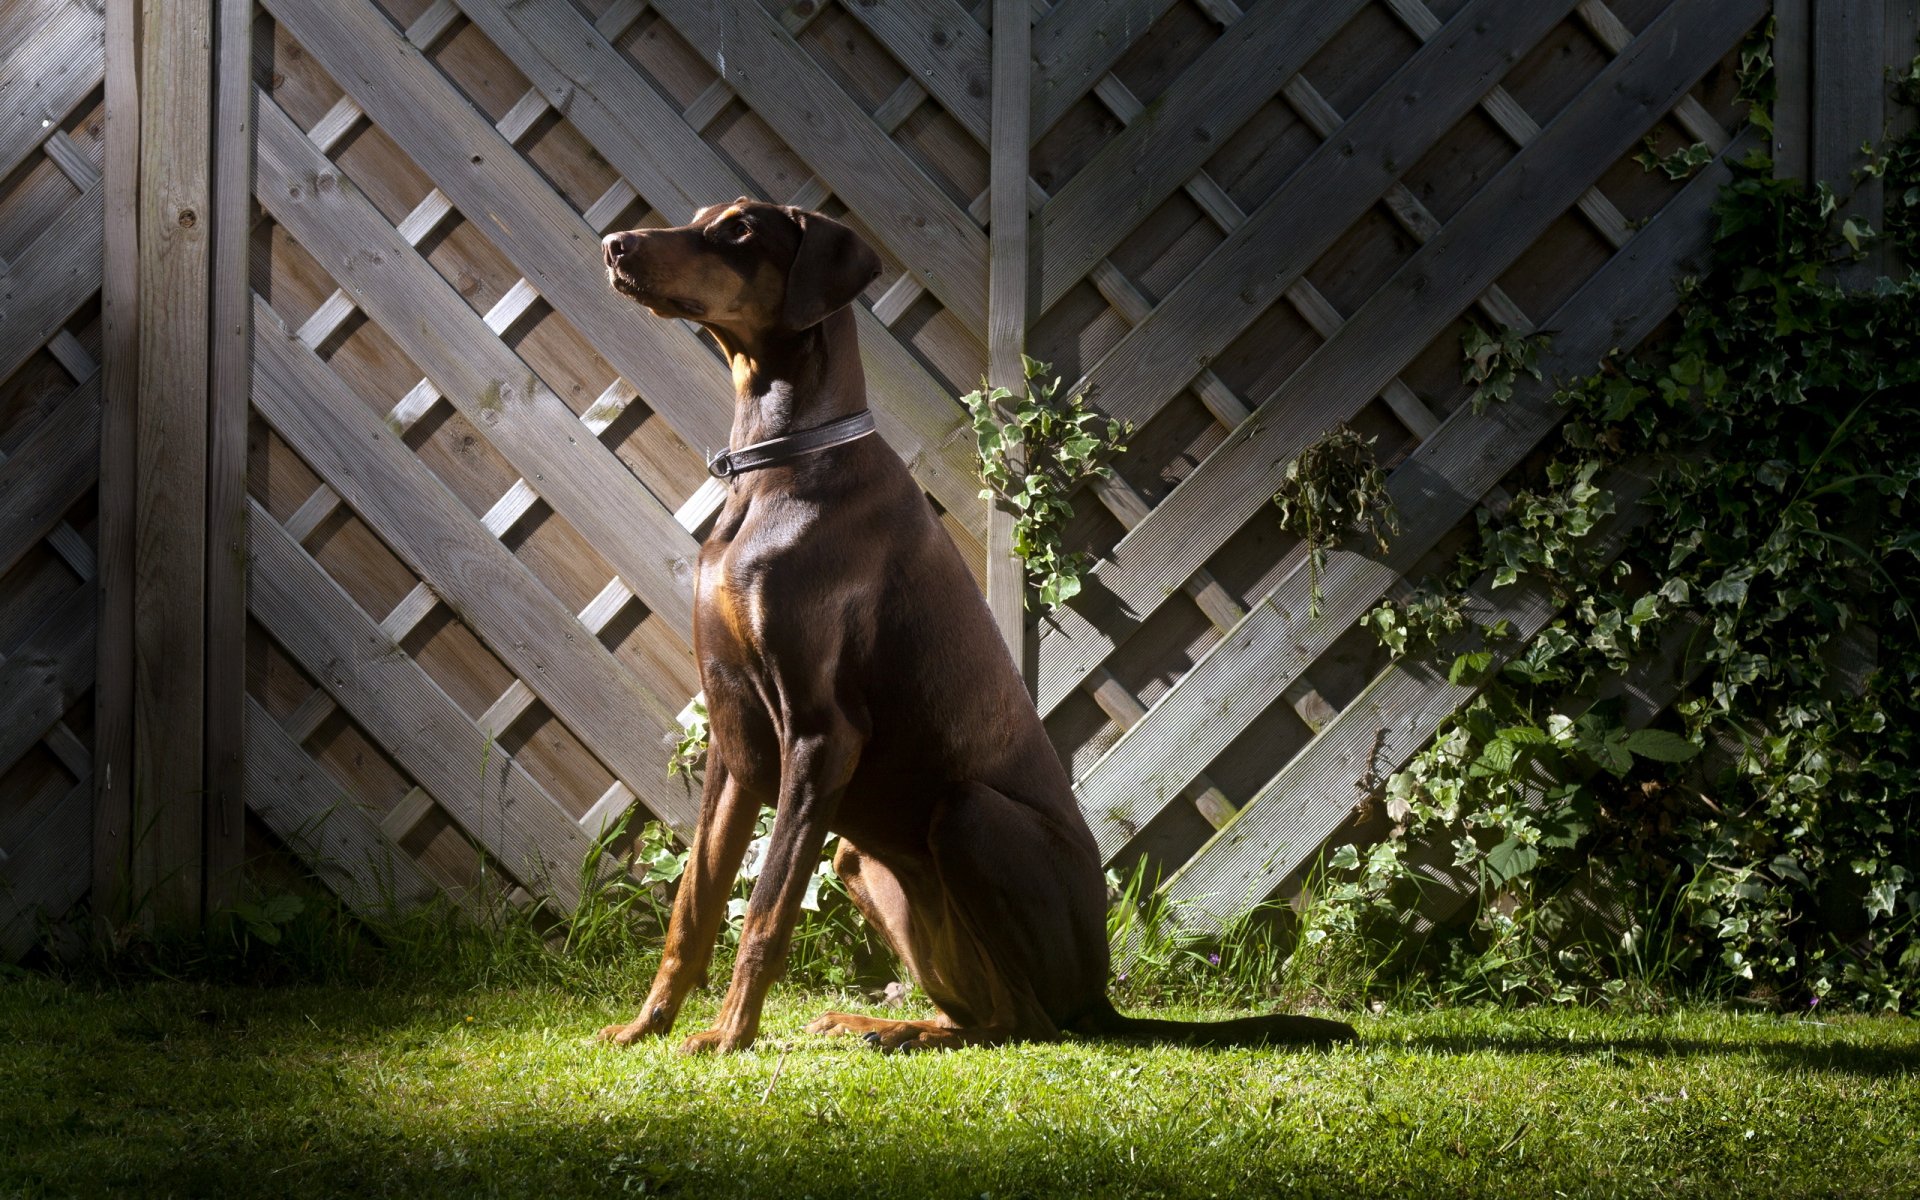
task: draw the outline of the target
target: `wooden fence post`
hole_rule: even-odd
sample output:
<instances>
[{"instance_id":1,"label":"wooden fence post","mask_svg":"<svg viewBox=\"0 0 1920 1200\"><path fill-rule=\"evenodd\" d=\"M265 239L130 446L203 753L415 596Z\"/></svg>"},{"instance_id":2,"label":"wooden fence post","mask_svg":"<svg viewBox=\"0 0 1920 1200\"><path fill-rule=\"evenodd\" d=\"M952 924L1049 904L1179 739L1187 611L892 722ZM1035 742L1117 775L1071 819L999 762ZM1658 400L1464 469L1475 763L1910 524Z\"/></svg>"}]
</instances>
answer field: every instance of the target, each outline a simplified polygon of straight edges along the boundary
<instances>
[{"instance_id":1,"label":"wooden fence post","mask_svg":"<svg viewBox=\"0 0 1920 1200\"><path fill-rule=\"evenodd\" d=\"M202 920L204 856L205 570L208 358L212 22L211 0L146 0L142 13L139 89L141 124L138 200L138 396L133 565L133 902L162 927L193 928Z\"/></svg>"},{"instance_id":2,"label":"wooden fence post","mask_svg":"<svg viewBox=\"0 0 1920 1200\"><path fill-rule=\"evenodd\" d=\"M1880 83L1888 60L1885 43L1888 0L1814 0L1810 60L1810 116L1809 179L1826 182L1840 199L1842 217L1862 220L1877 230L1883 227L1883 186L1878 175L1854 176L1868 161L1865 148L1881 144L1886 116L1885 89ZM1853 287L1865 286L1886 270L1881 245L1874 242L1860 261L1842 265L1838 272L1841 281Z\"/></svg>"},{"instance_id":3,"label":"wooden fence post","mask_svg":"<svg viewBox=\"0 0 1920 1200\"><path fill-rule=\"evenodd\" d=\"M1025 0L994 0L991 62L989 332L989 383L1020 394L1024 388L1023 354L1028 316L1027 178L1030 131L1030 9ZM989 500L987 555L987 599L998 627L1023 675L1028 677L1024 616L1025 566L1013 549L1013 511L1003 503Z\"/></svg>"}]
</instances>

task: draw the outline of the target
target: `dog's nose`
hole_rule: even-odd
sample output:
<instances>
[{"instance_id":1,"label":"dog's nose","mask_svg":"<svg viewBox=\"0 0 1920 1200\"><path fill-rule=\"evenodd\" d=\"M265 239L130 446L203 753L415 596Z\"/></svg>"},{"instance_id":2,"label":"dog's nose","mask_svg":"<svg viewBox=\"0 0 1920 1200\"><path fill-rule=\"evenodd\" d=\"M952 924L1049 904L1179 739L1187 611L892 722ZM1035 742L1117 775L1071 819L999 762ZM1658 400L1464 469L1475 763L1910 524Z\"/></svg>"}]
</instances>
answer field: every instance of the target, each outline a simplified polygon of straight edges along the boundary
<instances>
[{"instance_id":1,"label":"dog's nose","mask_svg":"<svg viewBox=\"0 0 1920 1200\"><path fill-rule=\"evenodd\" d=\"M610 234L603 238L603 253L606 264L609 268L619 267L621 260L632 254L638 245L638 235L630 231Z\"/></svg>"}]
</instances>

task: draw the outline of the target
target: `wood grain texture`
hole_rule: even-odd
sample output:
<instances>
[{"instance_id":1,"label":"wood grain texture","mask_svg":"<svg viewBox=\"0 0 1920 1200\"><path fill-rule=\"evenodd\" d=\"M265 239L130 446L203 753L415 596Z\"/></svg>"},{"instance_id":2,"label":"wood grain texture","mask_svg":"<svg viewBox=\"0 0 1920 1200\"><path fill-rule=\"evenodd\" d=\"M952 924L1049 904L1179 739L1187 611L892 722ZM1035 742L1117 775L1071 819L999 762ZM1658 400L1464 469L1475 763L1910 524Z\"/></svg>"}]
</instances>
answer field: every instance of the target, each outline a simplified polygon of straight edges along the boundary
<instances>
[{"instance_id":1,"label":"wood grain texture","mask_svg":"<svg viewBox=\"0 0 1920 1200\"><path fill-rule=\"evenodd\" d=\"M1136 614L1150 612L1271 496L1288 462L1326 428L1356 411L1444 328L1585 190L1594 174L1632 146L1659 115L1738 40L1763 11L1761 0L1731 0L1713 5L1676 5L1661 15L1532 142L1495 175L1435 238L1419 249L1315 353L1257 408L1240 431L1194 469L1154 512L1115 546L1110 561L1094 573L1098 583Z\"/></svg>"},{"instance_id":2,"label":"wood grain texture","mask_svg":"<svg viewBox=\"0 0 1920 1200\"><path fill-rule=\"evenodd\" d=\"M1772 149L1776 176L1810 179L1811 112L1810 108L1813 0L1777 0L1774 6L1775 36L1772 48L1776 97L1773 107L1774 134Z\"/></svg>"},{"instance_id":3,"label":"wood grain texture","mask_svg":"<svg viewBox=\"0 0 1920 1200\"><path fill-rule=\"evenodd\" d=\"M550 893L570 911L579 902L581 868L593 853L592 843L541 786L495 744L278 526L256 502L249 506L254 563L249 596L250 610L281 646L417 781L433 795L465 834L529 889Z\"/></svg>"},{"instance_id":4,"label":"wood grain texture","mask_svg":"<svg viewBox=\"0 0 1920 1200\"><path fill-rule=\"evenodd\" d=\"M582 136L668 220L682 223L707 204L754 193L756 189L706 144L586 21L561 0L536 0L506 8L491 0L465 0L468 13L558 108L563 105ZM905 458L917 481L982 542L986 520L977 501L966 414L862 302L855 305L869 396L881 436ZM717 448L726 441L724 426L706 447Z\"/></svg>"},{"instance_id":5,"label":"wood grain texture","mask_svg":"<svg viewBox=\"0 0 1920 1200\"><path fill-rule=\"evenodd\" d=\"M250 70L254 0L218 0L213 132L211 376L208 404L206 611L207 661L205 756L207 787L207 903L210 911L230 906L236 896L245 857L245 629L247 434L251 365L249 262L253 128Z\"/></svg>"},{"instance_id":6,"label":"wood grain texture","mask_svg":"<svg viewBox=\"0 0 1920 1200\"><path fill-rule=\"evenodd\" d=\"M0 865L0 962L20 958L39 939L44 924L63 918L86 893L90 798L93 788L90 773L53 802L13 813L0 830L0 844L9 854Z\"/></svg>"},{"instance_id":7,"label":"wood grain texture","mask_svg":"<svg viewBox=\"0 0 1920 1200\"><path fill-rule=\"evenodd\" d=\"M80 384L29 433L0 466L0 542L0 576L10 570L25 553L51 532L67 511L95 485L99 464L101 383L97 373Z\"/></svg>"},{"instance_id":8,"label":"wood grain texture","mask_svg":"<svg viewBox=\"0 0 1920 1200\"><path fill-rule=\"evenodd\" d=\"M989 381L1020 396L1025 388L1023 357L1030 314L1027 192L1028 168L1030 25L1026 0L996 0L993 7L990 220L992 239L989 285ZM989 499L986 595L994 621L1017 665L1026 662L1025 604L1027 567L1014 550L1015 513L1007 503ZM1015 455L1008 466L1016 474L1023 468Z\"/></svg>"},{"instance_id":9,"label":"wood grain texture","mask_svg":"<svg viewBox=\"0 0 1920 1200\"><path fill-rule=\"evenodd\" d=\"M1103 410L1142 425L1262 314L1432 147L1505 73L1513 60L1564 16L1573 1L1477 0L1430 40L1343 125L1329 129L1327 139L1140 323L1089 370L1079 385L1095 388Z\"/></svg>"},{"instance_id":10,"label":"wood grain texture","mask_svg":"<svg viewBox=\"0 0 1920 1200\"><path fill-rule=\"evenodd\" d=\"M657 0L653 5L781 138L801 156L863 222L965 326L979 334L986 329L987 241L979 229L805 53L767 11L752 0Z\"/></svg>"},{"instance_id":11,"label":"wood grain texture","mask_svg":"<svg viewBox=\"0 0 1920 1200\"><path fill-rule=\"evenodd\" d=\"M1031 109L1031 138L1038 141L1078 99L1090 92L1170 7L1174 0L1079 0L1054 5L1035 24L1032 36L1033 75Z\"/></svg>"},{"instance_id":12,"label":"wood grain texture","mask_svg":"<svg viewBox=\"0 0 1920 1200\"><path fill-rule=\"evenodd\" d=\"M1489 621L1510 621L1512 637L1483 645L1477 633L1448 639L1433 655L1391 665L1164 885L1162 891L1177 922L1191 931L1217 932L1231 916L1267 899L1286 878L1302 866L1363 799L1432 737L1442 721L1475 695L1479 685L1449 683L1445 664L1467 649L1487 649L1494 657L1486 678L1537 633L1559 608L1550 588L1533 576L1496 590L1491 570L1468 588L1466 606ZM1616 514L1596 528L1590 544L1604 561L1616 554L1629 531L1647 518L1649 510L1637 502L1651 484L1646 475L1618 470L1599 481L1616 498Z\"/></svg>"},{"instance_id":13,"label":"wood grain texture","mask_svg":"<svg viewBox=\"0 0 1920 1200\"><path fill-rule=\"evenodd\" d=\"M0 772L13 765L61 719L63 714L83 697L93 680L94 614L85 602L84 585L68 604L58 607L0 666ZM85 856L69 864L75 872L84 875Z\"/></svg>"},{"instance_id":14,"label":"wood grain texture","mask_svg":"<svg viewBox=\"0 0 1920 1200\"><path fill-rule=\"evenodd\" d=\"M159 926L193 929L201 922L204 882L205 542L211 197L212 10L210 0L144 0L141 25L140 94L142 117L139 199L139 395L134 600L134 799L141 835L134 845L134 890Z\"/></svg>"},{"instance_id":15,"label":"wood grain texture","mask_svg":"<svg viewBox=\"0 0 1920 1200\"><path fill-rule=\"evenodd\" d=\"M1884 88L1866 84L1884 77L1887 55L1883 46L1887 0L1813 0L1810 64L1810 179L1827 182L1840 200L1841 219L1857 218L1877 231L1884 226L1883 181L1878 175L1856 175L1870 162L1865 147L1878 145L1883 135L1886 111ZM1837 265L1836 275L1845 286L1864 287L1884 271L1883 245L1877 241L1866 244L1862 258ZM1915 47L1905 47L1909 59Z\"/></svg>"},{"instance_id":16,"label":"wood grain texture","mask_svg":"<svg viewBox=\"0 0 1920 1200\"><path fill-rule=\"evenodd\" d=\"M1226 140L1363 7L1366 0L1326 0L1311 4L1264 4L1238 21L1199 56L1148 109L1109 142L1042 208L1037 312L1044 314L1134 227L1198 170Z\"/></svg>"},{"instance_id":17,"label":"wood grain texture","mask_svg":"<svg viewBox=\"0 0 1920 1200\"><path fill-rule=\"evenodd\" d=\"M259 135L256 188L261 202L333 275L333 279L386 331L517 471L606 558L633 592L684 641L690 641L692 569L698 546L604 443L584 434L573 412L532 371L301 134L270 97L257 93Z\"/></svg>"},{"instance_id":18,"label":"wood grain texture","mask_svg":"<svg viewBox=\"0 0 1920 1200\"><path fill-rule=\"evenodd\" d=\"M974 18L954 0L890 0L886 3L846 4L844 10L886 46L916 83L926 90L980 145L989 146L992 117L989 112L990 85L994 75L989 38ZM1029 71L1021 70L1022 87L1032 77ZM996 16L995 29L1004 27Z\"/></svg>"},{"instance_id":19,"label":"wood grain texture","mask_svg":"<svg viewBox=\"0 0 1920 1200\"><path fill-rule=\"evenodd\" d=\"M101 11L90 5L69 2L56 5L48 18L14 46L5 50L6 60L0 63L0 80L11 81L0 93L0 179L4 179L60 127L68 115L102 80L104 72L104 23Z\"/></svg>"},{"instance_id":20,"label":"wood grain texture","mask_svg":"<svg viewBox=\"0 0 1920 1200\"><path fill-rule=\"evenodd\" d=\"M0 309L0 380L10 376L33 354L47 344L78 309L100 289L106 186L101 182L68 207L0 275L5 295L14 298Z\"/></svg>"},{"instance_id":21,"label":"wood grain texture","mask_svg":"<svg viewBox=\"0 0 1920 1200\"><path fill-rule=\"evenodd\" d=\"M731 412L732 389L724 370L683 328L638 314L630 301L607 288L600 264L599 237L481 113L367 0L344 0L319 6L302 0L270 0L266 5L413 161L613 367L637 387L648 402L689 444L723 444Z\"/></svg>"},{"instance_id":22,"label":"wood grain texture","mask_svg":"<svg viewBox=\"0 0 1920 1200\"><path fill-rule=\"evenodd\" d=\"M672 715L679 698L663 699L621 662L495 537L320 360L279 324L271 309L259 301L256 311L255 405L277 432L428 585L566 725L664 820L690 833L697 815L692 802L667 774L669 752L661 739L677 727ZM495 738L507 733L503 724L488 731Z\"/></svg>"},{"instance_id":23,"label":"wood grain texture","mask_svg":"<svg viewBox=\"0 0 1920 1200\"><path fill-rule=\"evenodd\" d=\"M249 806L277 836L353 913L375 923L416 911L432 903L442 892L413 859L384 835L376 816L361 807L299 747L256 700L244 699L245 720L245 781Z\"/></svg>"},{"instance_id":24,"label":"wood grain texture","mask_svg":"<svg viewBox=\"0 0 1920 1200\"><path fill-rule=\"evenodd\" d=\"M1545 380L1529 380L1510 401L1478 415L1462 407L1388 477L1388 496L1403 520L1386 553L1374 555L1335 550L1320 578L1321 616L1309 617L1314 582L1304 564L1284 576L1252 612L1175 684L1146 717L1125 732L1076 785L1081 802L1110 861L1124 860L1133 837L1429 552L1564 416L1551 381L1587 371L1612 348L1638 345L1676 304L1673 280L1704 267L1709 209L1735 162L1757 141L1749 134L1700 175L1620 253L1553 316L1551 326L1564 330L1541 363Z\"/></svg>"},{"instance_id":25,"label":"wood grain texture","mask_svg":"<svg viewBox=\"0 0 1920 1200\"><path fill-rule=\"evenodd\" d=\"M137 319L139 264L137 237L140 108L135 67L138 51L135 9L131 4L107 5L105 31L105 151L103 171L103 275L101 289L102 393L97 534L97 656L95 698L91 899L99 921L115 926L127 916L131 875L132 781L133 579L139 329Z\"/></svg>"}]
</instances>

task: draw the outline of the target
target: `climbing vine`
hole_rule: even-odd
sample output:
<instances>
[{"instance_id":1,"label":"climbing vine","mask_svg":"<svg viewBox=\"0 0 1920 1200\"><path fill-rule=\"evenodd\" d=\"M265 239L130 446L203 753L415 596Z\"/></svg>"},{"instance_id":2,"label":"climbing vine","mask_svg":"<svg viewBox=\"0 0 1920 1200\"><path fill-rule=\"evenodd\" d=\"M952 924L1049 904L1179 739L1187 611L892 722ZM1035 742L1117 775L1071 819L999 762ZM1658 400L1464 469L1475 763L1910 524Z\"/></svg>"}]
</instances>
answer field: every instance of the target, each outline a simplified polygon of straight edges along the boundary
<instances>
[{"instance_id":1,"label":"climbing vine","mask_svg":"<svg viewBox=\"0 0 1920 1200\"><path fill-rule=\"evenodd\" d=\"M1051 366L1023 355L1024 395L986 384L961 398L972 416L977 446L977 469L984 484L981 499L1002 498L1015 509L1014 550L1027 566L1030 605L1034 597L1051 612L1080 591L1091 556L1066 548L1062 532L1074 513L1068 497L1084 480L1111 476L1111 460L1124 451L1133 430L1129 422L1107 418L1087 407L1087 394L1078 391L1060 395L1060 378L1046 378Z\"/></svg>"},{"instance_id":2,"label":"climbing vine","mask_svg":"<svg viewBox=\"0 0 1920 1200\"><path fill-rule=\"evenodd\" d=\"M1386 490L1386 473L1378 463L1373 438L1364 438L1343 423L1300 452L1287 466L1281 486L1273 496L1281 528L1301 538L1307 547L1310 578L1310 617L1321 615L1320 578L1325 569L1326 554L1350 533L1370 535L1382 553L1388 548L1385 534L1397 531L1397 516Z\"/></svg>"},{"instance_id":3,"label":"climbing vine","mask_svg":"<svg viewBox=\"0 0 1920 1200\"><path fill-rule=\"evenodd\" d=\"M1329 861L1336 925L1399 931L1415 902L1409 847L1437 841L1479 879L1484 898L1468 938L1440 939L1425 952L1490 989L1561 998L1619 989L1622 969L1658 970L1666 982L1809 1004L1830 996L1860 1006L1910 1008L1920 990L1920 694L1920 529L1909 494L1920 481L1920 279L1903 266L1874 286L1842 288L1834 273L1880 235L1911 265L1920 188L1920 140L1905 138L1876 160L1889 188L1885 235L1844 220L1830 188L1777 179L1759 152L1737 164L1715 207L1711 270L1682 284L1675 330L1656 350L1610 360L1557 393L1568 412L1557 447L1501 513L1480 512L1477 538L1432 591L1377 609L1363 620L1397 656L1449 643L1471 614L1458 592L1471 579L1544 582L1563 607L1531 641L1455 655L1449 677L1486 685L1383 790L1394 835L1364 855L1346 846ZM1649 514L1610 562L1593 534L1624 508L1613 481L1630 471L1650 477ZM1626 915L1601 936L1571 936L1583 912L1573 898L1598 887L1625 900ZM1675 703L1657 720L1630 702L1635 675L1657 667L1683 682ZM1485 391L1484 336L1466 345L1466 377ZM1764 55L1750 49L1742 64L1752 95L1764 95ZM1919 59L1903 87L1912 100Z\"/></svg>"}]
</instances>

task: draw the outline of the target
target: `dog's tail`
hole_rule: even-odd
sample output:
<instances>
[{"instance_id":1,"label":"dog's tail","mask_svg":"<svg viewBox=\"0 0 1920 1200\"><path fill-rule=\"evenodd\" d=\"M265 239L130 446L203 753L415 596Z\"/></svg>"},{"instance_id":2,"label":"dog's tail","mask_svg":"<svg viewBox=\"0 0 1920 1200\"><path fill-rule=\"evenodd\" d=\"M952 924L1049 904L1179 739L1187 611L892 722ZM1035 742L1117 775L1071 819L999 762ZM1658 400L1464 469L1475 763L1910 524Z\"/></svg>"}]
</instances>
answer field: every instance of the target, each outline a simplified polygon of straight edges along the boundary
<instances>
[{"instance_id":1,"label":"dog's tail","mask_svg":"<svg viewBox=\"0 0 1920 1200\"><path fill-rule=\"evenodd\" d=\"M1098 1008L1073 1023L1072 1032L1094 1037L1107 1037L1198 1046L1235 1047L1287 1044L1326 1046L1356 1040L1354 1027L1342 1021L1295 1015L1270 1015L1201 1022L1123 1016L1104 998Z\"/></svg>"}]
</instances>

